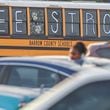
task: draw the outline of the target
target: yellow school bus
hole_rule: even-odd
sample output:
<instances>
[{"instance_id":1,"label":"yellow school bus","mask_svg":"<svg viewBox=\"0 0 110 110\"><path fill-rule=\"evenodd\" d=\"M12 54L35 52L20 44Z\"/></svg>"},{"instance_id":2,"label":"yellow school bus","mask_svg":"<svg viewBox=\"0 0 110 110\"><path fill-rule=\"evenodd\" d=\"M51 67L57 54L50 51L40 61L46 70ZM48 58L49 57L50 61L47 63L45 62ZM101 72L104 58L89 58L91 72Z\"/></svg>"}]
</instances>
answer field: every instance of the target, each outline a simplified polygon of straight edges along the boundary
<instances>
[{"instance_id":1,"label":"yellow school bus","mask_svg":"<svg viewBox=\"0 0 110 110\"><path fill-rule=\"evenodd\" d=\"M4 0L1 1L0 2L0 56L25 56L46 55L65 55L68 53L68 49L77 41L82 41L87 44L94 42L102 41L106 41L110 40L110 5L106 3L84 2L79 2L47 1L19 1L13 0L15 1L8 0L4 1Z\"/></svg>"}]
</instances>

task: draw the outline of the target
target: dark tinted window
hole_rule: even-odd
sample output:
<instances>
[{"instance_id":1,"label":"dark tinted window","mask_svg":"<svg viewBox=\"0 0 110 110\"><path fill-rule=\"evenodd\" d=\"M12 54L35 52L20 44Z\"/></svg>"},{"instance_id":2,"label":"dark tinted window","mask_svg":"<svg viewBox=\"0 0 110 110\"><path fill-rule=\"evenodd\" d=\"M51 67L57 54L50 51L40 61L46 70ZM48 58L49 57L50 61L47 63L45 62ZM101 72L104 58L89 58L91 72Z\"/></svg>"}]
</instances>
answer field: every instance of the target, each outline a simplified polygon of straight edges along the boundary
<instances>
[{"instance_id":1,"label":"dark tinted window","mask_svg":"<svg viewBox=\"0 0 110 110\"><path fill-rule=\"evenodd\" d=\"M27 21L27 17L26 19L27 12L26 14L26 8L22 7L22 8L17 7L13 7L12 10L12 21L13 25L12 23L13 27L13 34L16 35L17 35L18 33L19 37L24 37L22 36L27 34L27 23L26 25Z\"/></svg>"},{"instance_id":2,"label":"dark tinted window","mask_svg":"<svg viewBox=\"0 0 110 110\"><path fill-rule=\"evenodd\" d=\"M77 90L73 92L64 98L51 108L48 110L110 110L110 81L105 81L101 82L98 82L86 85L82 87L81 87Z\"/></svg>"},{"instance_id":3,"label":"dark tinted window","mask_svg":"<svg viewBox=\"0 0 110 110\"><path fill-rule=\"evenodd\" d=\"M83 29L84 37L89 37L87 36L92 37L90 36L95 37L97 36L97 17L96 10L91 9L93 10L89 10L85 9L84 11L83 9L83 17L84 15L83 24Z\"/></svg>"},{"instance_id":4,"label":"dark tinted window","mask_svg":"<svg viewBox=\"0 0 110 110\"><path fill-rule=\"evenodd\" d=\"M97 50L96 53L99 57L108 58L110 58L110 48L101 48Z\"/></svg>"},{"instance_id":5,"label":"dark tinted window","mask_svg":"<svg viewBox=\"0 0 110 110\"><path fill-rule=\"evenodd\" d=\"M0 35L8 35L9 33L9 16L8 18L9 15L8 10L9 12L8 7L4 7L0 6Z\"/></svg>"},{"instance_id":6,"label":"dark tinted window","mask_svg":"<svg viewBox=\"0 0 110 110\"><path fill-rule=\"evenodd\" d=\"M55 72L43 69L39 69L39 72L38 79L39 77L38 82L38 86L49 87L53 86L54 85L63 79L66 78L66 77L58 73L55 73Z\"/></svg>"},{"instance_id":7,"label":"dark tinted window","mask_svg":"<svg viewBox=\"0 0 110 110\"><path fill-rule=\"evenodd\" d=\"M2 65L0 65L0 82L1 84L4 79L3 75L4 76L5 76L4 69L6 68Z\"/></svg>"},{"instance_id":8,"label":"dark tinted window","mask_svg":"<svg viewBox=\"0 0 110 110\"><path fill-rule=\"evenodd\" d=\"M61 80L61 75L58 74L49 70L37 68L22 66L11 66L6 69L6 73L9 75L7 80L7 84L10 85L20 86L27 87L42 87L40 86L46 87L50 87L52 86Z\"/></svg>"},{"instance_id":9,"label":"dark tinted window","mask_svg":"<svg viewBox=\"0 0 110 110\"><path fill-rule=\"evenodd\" d=\"M0 65L0 73L2 71L3 67L3 65Z\"/></svg>"},{"instance_id":10,"label":"dark tinted window","mask_svg":"<svg viewBox=\"0 0 110 110\"><path fill-rule=\"evenodd\" d=\"M36 36L40 35L43 35L45 31L44 28L44 17L45 13L44 15L44 9L42 8L30 8L30 18L31 16L30 21L31 19L30 23L31 21L30 25L31 31L31 35L38 35Z\"/></svg>"},{"instance_id":11,"label":"dark tinted window","mask_svg":"<svg viewBox=\"0 0 110 110\"><path fill-rule=\"evenodd\" d=\"M57 38L57 37L61 37L62 35L62 31L63 33L62 28L62 10L57 8L49 8L47 9L48 17L48 32L49 36Z\"/></svg>"}]
</instances>

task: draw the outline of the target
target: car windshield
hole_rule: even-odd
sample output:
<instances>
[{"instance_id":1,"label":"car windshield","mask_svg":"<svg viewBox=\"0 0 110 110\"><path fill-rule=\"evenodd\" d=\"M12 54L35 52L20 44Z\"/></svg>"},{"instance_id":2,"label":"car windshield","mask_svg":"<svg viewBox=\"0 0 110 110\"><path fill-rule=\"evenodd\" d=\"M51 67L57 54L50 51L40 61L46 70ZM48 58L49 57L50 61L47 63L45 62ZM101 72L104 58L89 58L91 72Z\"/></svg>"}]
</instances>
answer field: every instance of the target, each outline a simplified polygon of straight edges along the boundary
<instances>
[{"instance_id":1,"label":"car windshield","mask_svg":"<svg viewBox=\"0 0 110 110\"><path fill-rule=\"evenodd\" d=\"M100 57L106 58L110 58L110 47L108 48L101 48L97 49L96 54Z\"/></svg>"},{"instance_id":2,"label":"car windshield","mask_svg":"<svg viewBox=\"0 0 110 110\"><path fill-rule=\"evenodd\" d=\"M110 64L106 65L103 65L102 68L108 70L110 70Z\"/></svg>"},{"instance_id":3,"label":"car windshield","mask_svg":"<svg viewBox=\"0 0 110 110\"><path fill-rule=\"evenodd\" d=\"M75 91L74 91L70 94L64 98L62 99L57 103L49 109L47 110L110 110L110 81L103 81L101 82L97 82L89 84L85 86L81 87Z\"/></svg>"}]
</instances>

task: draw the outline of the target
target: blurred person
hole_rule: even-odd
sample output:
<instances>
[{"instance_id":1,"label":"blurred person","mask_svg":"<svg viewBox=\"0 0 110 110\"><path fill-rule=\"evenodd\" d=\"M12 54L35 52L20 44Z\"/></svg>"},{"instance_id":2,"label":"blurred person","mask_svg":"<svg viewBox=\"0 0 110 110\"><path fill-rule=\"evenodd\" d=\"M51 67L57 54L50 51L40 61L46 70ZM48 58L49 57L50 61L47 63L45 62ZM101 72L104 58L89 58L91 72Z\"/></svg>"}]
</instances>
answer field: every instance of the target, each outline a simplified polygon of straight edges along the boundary
<instances>
[{"instance_id":1,"label":"blurred person","mask_svg":"<svg viewBox=\"0 0 110 110\"><path fill-rule=\"evenodd\" d=\"M84 61L84 56L86 55L87 49L84 43L82 42L77 42L76 44L72 46L69 50L69 56L71 60L73 60L78 64L82 65Z\"/></svg>"}]
</instances>

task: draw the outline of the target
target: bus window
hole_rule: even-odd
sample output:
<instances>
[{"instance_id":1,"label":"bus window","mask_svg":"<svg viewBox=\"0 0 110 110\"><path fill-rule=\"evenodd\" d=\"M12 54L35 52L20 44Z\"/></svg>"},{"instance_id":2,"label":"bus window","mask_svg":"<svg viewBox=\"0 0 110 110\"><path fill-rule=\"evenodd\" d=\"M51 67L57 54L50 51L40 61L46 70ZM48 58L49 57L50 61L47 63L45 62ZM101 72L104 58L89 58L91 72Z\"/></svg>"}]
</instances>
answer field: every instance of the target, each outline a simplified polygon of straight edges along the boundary
<instances>
[{"instance_id":1,"label":"bus window","mask_svg":"<svg viewBox=\"0 0 110 110\"><path fill-rule=\"evenodd\" d=\"M9 33L9 18L8 17L9 15L8 10L9 12L8 7L0 7L0 35L8 35Z\"/></svg>"},{"instance_id":2,"label":"bus window","mask_svg":"<svg viewBox=\"0 0 110 110\"><path fill-rule=\"evenodd\" d=\"M45 30L44 30L45 28L45 24L44 20L45 16L44 9L42 8L30 8L30 26L31 30L30 28L31 35L38 35L39 36L40 35L44 35L45 34Z\"/></svg>"},{"instance_id":3,"label":"bus window","mask_svg":"<svg viewBox=\"0 0 110 110\"><path fill-rule=\"evenodd\" d=\"M13 18L12 16L13 20L12 18L13 28L13 35L18 35L18 34L23 35L25 35L27 33L27 29L26 26L27 28L26 21L27 23L26 14L26 8L24 8L20 7L22 8L14 7L12 9L12 14ZM21 37L22 37L23 36L21 36ZM19 37L20 37L20 36L19 36Z\"/></svg>"},{"instance_id":4,"label":"bus window","mask_svg":"<svg viewBox=\"0 0 110 110\"><path fill-rule=\"evenodd\" d=\"M50 36L57 37L62 37L63 36L62 33L63 33L62 30L63 32L62 27L62 13L61 9L55 9L53 8L51 9L52 8L48 9L48 33L49 31L48 35Z\"/></svg>"},{"instance_id":5,"label":"bus window","mask_svg":"<svg viewBox=\"0 0 110 110\"><path fill-rule=\"evenodd\" d=\"M106 37L110 37L110 14L109 10L101 10L100 13L100 17L101 21L100 19L101 25L101 36L105 37L104 36Z\"/></svg>"},{"instance_id":6,"label":"bus window","mask_svg":"<svg viewBox=\"0 0 110 110\"><path fill-rule=\"evenodd\" d=\"M84 14L83 23L84 28L83 26L84 32L84 37L90 36L89 37L91 36L96 37L97 35L97 28L96 30L97 26L97 19L96 10L83 10L83 16Z\"/></svg>"},{"instance_id":7,"label":"bus window","mask_svg":"<svg viewBox=\"0 0 110 110\"><path fill-rule=\"evenodd\" d=\"M75 36L80 36L80 30L79 32L80 28L80 14L79 16L80 11L79 10L71 9L65 9L65 10L66 24L65 22L66 26L66 36L70 37L71 35L71 38ZM77 27L77 31L76 29Z\"/></svg>"}]
</instances>

